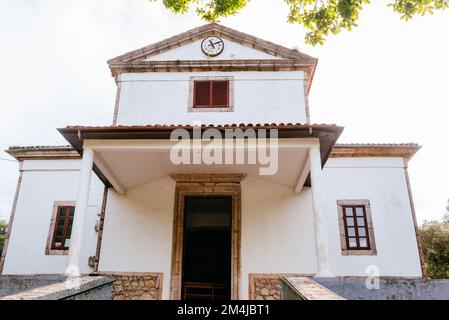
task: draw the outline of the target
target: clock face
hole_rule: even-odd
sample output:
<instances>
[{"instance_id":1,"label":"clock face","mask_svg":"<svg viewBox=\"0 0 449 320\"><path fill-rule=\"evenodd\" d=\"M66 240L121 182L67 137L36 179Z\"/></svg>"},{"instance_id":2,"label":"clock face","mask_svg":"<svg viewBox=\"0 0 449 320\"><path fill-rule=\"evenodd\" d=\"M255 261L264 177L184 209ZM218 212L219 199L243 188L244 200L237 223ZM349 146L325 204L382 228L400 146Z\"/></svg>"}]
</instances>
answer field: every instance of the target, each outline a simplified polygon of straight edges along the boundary
<instances>
[{"instance_id":1,"label":"clock face","mask_svg":"<svg viewBox=\"0 0 449 320\"><path fill-rule=\"evenodd\" d=\"M211 36L204 39L201 44L201 48L204 54L209 55L207 56L213 57L218 55L222 52L224 48L224 44L223 40L218 37L214 36Z\"/></svg>"}]
</instances>

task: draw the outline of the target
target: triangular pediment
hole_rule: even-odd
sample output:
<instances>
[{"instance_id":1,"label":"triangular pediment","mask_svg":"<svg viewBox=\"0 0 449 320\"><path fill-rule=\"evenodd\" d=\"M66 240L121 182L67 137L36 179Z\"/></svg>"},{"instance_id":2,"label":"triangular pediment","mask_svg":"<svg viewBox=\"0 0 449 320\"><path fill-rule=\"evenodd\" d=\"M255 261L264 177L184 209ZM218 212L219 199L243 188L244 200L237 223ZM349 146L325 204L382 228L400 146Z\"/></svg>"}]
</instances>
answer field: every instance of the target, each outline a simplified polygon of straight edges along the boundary
<instances>
[{"instance_id":1,"label":"triangular pediment","mask_svg":"<svg viewBox=\"0 0 449 320\"><path fill-rule=\"evenodd\" d=\"M184 60L195 60L185 56L179 56L179 49L188 49L182 52L189 53L189 48L193 48L198 52L199 45L204 38L210 36L217 36L225 40L227 45L235 49L226 54L211 58L216 60L247 59L291 59L300 60L303 62L316 63L317 59L293 49L290 49L273 43L215 23L210 23L147 46L127 53L114 58L108 61L109 64L120 63L134 63L139 61ZM212 59L205 55L201 55L201 59ZM236 50L240 52L240 55L236 54Z\"/></svg>"},{"instance_id":2,"label":"triangular pediment","mask_svg":"<svg viewBox=\"0 0 449 320\"><path fill-rule=\"evenodd\" d=\"M258 71L301 70L306 72L309 87L317 63L317 59L293 49L288 48L215 23L210 23L147 46L116 57L107 61L114 77L122 73L137 72L149 72L172 71L186 72L193 71ZM208 36L216 36L223 40L224 46L222 53L214 57L208 56L201 51L201 42Z\"/></svg>"},{"instance_id":3,"label":"triangular pediment","mask_svg":"<svg viewBox=\"0 0 449 320\"><path fill-rule=\"evenodd\" d=\"M203 52L202 48L203 46L203 41L205 41L206 45L210 47L209 41L213 41L209 39L218 39L216 38L211 38L207 35L200 39L183 45L179 47L172 48L166 51L160 53L149 55L144 58L144 61L162 61L185 60L195 61L208 60L246 60L257 59L261 60L274 59L282 59L282 57L259 50L253 48L222 37L220 37L220 43L222 43L222 51L216 56L209 56Z\"/></svg>"}]
</instances>

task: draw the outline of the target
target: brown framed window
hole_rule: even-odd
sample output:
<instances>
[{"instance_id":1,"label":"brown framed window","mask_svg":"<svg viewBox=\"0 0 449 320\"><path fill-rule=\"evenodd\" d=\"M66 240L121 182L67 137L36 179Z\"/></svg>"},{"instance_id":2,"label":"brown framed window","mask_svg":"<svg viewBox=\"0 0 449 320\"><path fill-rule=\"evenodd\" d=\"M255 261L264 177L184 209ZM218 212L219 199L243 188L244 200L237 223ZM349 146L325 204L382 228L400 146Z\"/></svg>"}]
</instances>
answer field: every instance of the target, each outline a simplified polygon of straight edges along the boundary
<instances>
[{"instance_id":1,"label":"brown framed window","mask_svg":"<svg viewBox=\"0 0 449 320\"><path fill-rule=\"evenodd\" d=\"M51 244L51 250L67 250L69 247L75 208L75 206L70 206L65 205L57 207L57 212L56 217L54 223L54 229Z\"/></svg>"},{"instance_id":2,"label":"brown framed window","mask_svg":"<svg viewBox=\"0 0 449 320\"><path fill-rule=\"evenodd\" d=\"M345 227L346 242L348 250L368 250L370 249L368 229L367 224L366 209L364 205L359 205L355 206L343 206L343 211Z\"/></svg>"},{"instance_id":3,"label":"brown framed window","mask_svg":"<svg viewBox=\"0 0 449 320\"><path fill-rule=\"evenodd\" d=\"M374 237L374 232L371 214L371 208L368 200L338 200L337 203L338 207L340 231L342 251L343 255L377 255Z\"/></svg>"},{"instance_id":4,"label":"brown framed window","mask_svg":"<svg viewBox=\"0 0 449 320\"><path fill-rule=\"evenodd\" d=\"M194 81L193 108L229 108L229 80L198 80Z\"/></svg>"}]
</instances>

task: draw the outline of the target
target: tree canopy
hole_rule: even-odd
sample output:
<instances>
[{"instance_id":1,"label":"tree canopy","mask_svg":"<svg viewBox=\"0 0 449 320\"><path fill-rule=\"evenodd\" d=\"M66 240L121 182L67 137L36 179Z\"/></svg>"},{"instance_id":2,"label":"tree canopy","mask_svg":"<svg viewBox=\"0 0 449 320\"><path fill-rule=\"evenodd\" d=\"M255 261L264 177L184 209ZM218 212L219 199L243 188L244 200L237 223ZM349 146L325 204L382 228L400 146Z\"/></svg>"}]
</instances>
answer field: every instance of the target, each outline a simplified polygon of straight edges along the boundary
<instances>
[{"instance_id":1,"label":"tree canopy","mask_svg":"<svg viewBox=\"0 0 449 320\"><path fill-rule=\"evenodd\" d=\"M337 34L344 30L350 30L357 25L359 14L366 5L370 4L370 0L284 0L285 4L289 6L288 22L300 24L308 30L305 37L305 42L312 45L323 44L329 35L333 34ZM221 18L236 14L248 4L249 0L162 0L163 4L174 13L185 13L194 6L198 15L203 19L209 22L216 22ZM388 5L394 11L398 13L401 19L408 20L417 15L422 15L431 14L436 10L441 10L449 8L449 0L392 0Z\"/></svg>"},{"instance_id":2,"label":"tree canopy","mask_svg":"<svg viewBox=\"0 0 449 320\"><path fill-rule=\"evenodd\" d=\"M424 258L428 275L431 278L449 278L449 201L448 204L447 211L442 221L425 221L420 229L420 236L424 254Z\"/></svg>"}]
</instances>

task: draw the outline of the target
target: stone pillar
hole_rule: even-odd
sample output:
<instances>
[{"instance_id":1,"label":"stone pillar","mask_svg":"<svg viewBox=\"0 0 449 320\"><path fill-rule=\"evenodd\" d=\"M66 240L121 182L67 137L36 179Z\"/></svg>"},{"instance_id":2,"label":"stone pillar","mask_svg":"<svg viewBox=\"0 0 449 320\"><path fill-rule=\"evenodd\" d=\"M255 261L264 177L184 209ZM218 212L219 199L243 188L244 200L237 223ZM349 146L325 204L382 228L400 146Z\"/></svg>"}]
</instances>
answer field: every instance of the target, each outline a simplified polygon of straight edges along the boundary
<instances>
[{"instance_id":1,"label":"stone pillar","mask_svg":"<svg viewBox=\"0 0 449 320\"><path fill-rule=\"evenodd\" d=\"M74 216L68 254L67 265L65 271L65 275L72 276L80 276L80 254L83 236L83 231L85 223L85 219L87 212L89 197L90 184L93 165L94 153L92 149L88 148L84 149L80 173L78 191Z\"/></svg>"},{"instance_id":2,"label":"stone pillar","mask_svg":"<svg viewBox=\"0 0 449 320\"><path fill-rule=\"evenodd\" d=\"M309 149L310 174L311 180L311 187L313 203L314 226L317 264L317 270L316 277L329 277L333 276L330 271L329 253L326 217L324 211L322 174L320 148L318 144Z\"/></svg>"}]
</instances>

